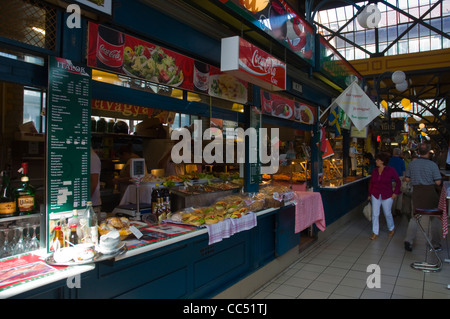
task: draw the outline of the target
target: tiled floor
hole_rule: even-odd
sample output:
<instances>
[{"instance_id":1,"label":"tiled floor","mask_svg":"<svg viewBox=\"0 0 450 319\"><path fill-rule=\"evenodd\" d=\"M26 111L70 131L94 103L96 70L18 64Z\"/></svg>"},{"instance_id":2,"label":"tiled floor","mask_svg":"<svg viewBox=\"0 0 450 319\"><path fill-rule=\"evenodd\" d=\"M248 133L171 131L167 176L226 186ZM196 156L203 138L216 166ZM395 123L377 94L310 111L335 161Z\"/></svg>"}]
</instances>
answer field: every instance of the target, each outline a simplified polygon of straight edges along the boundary
<instances>
[{"instance_id":1,"label":"tiled floor","mask_svg":"<svg viewBox=\"0 0 450 319\"><path fill-rule=\"evenodd\" d=\"M434 262L434 257L427 251L426 242L419 230L412 253L404 250L404 241L407 225L406 217L399 216L395 217L396 231L393 238L388 238L384 216L380 215L380 237L374 241L370 241L371 225L362 215L341 227L323 241L315 243L300 254L298 260L276 277L252 294L247 298L270 299L345 299L349 298L364 299L404 299L408 298L427 299L450 299L450 290L446 288L450 281L450 264L444 263L442 271L435 273L426 273L411 268L410 264L414 261L422 261L427 258ZM377 264L380 268L380 288L369 288L367 284L368 277L374 275L374 271L366 271L369 264ZM449 250L448 239L442 239L442 250L439 254L442 260L449 257ZM428 225L425 217L423 225ZM374 283L375 279L368 282Z\"/></svg>"}]
</instances>

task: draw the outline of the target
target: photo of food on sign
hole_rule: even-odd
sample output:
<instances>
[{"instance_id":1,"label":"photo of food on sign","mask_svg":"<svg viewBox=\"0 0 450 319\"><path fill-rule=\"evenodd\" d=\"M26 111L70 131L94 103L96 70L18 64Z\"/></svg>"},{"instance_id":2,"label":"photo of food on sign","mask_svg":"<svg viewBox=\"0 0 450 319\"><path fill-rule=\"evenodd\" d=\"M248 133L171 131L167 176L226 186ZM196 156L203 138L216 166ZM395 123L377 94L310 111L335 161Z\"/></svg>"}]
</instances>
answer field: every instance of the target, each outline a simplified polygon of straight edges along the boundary
<instances>
[{"instance_id":1,"label":"photo of food on sign","mask_svg":"<svg viewBox=\"0 0 450 319\"><path fill-rule=\"evenodd\" d=\"M155 82L172 86L178 86L183 82L184 78L183 71L176 65L174 57L170 56L159 46L149 47L140 44L132 48L129 46L125 46L124 53L123 70L127 75L134 76Z\"/></svg>"},{"instance_id":2,"label":"photo of food on sign","mask_svg":"<svg viewBox=\"0 0 450 319\"><path fill-rule=\"evenodd\" d=\"M209 83L209 89L208 94L211 96L225 99L239 103L247 103L247 83L231 75L221 72L219 68L211 67Z\"/></svg>"},{"instance_id":3,"label":"photo of food on sign","mask_svg":"<svg viewBox=\"0 0 450 319\"><path fill-rule=\"evenodd\" d=\"M102 69L108 72L113 72L173 87L178 87L189 90L193 90L193 76L194 60L188 57L157 45L126 34L108 27L91 22L89 22L88 59L87 63L90 67Z\"/></svg>"},{"instance_id":4,"label":"photo of food on sign","mask_svg":"<svg viewBox=\"0 0 450 319\"><path fill-rule=\"evenodd\" d=\"M300 102L291 100L287 98L274 94L262 90L261 97L261 101L263 114L265 114L284 119L298 121L305 124L313 124L315 119L316 109L313 107Z\"/></svg>"}]
</instances>

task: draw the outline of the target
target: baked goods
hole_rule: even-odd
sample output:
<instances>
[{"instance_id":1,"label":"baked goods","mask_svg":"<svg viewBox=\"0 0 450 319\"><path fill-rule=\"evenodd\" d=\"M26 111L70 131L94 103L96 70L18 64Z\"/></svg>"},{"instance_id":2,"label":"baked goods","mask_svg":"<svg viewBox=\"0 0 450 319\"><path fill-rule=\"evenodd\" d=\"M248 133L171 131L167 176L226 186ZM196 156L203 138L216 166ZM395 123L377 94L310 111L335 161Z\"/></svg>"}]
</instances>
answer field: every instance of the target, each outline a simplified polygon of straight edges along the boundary
<instances>
[{"instance_id":1,"label":"baked goods","mask_svg":"<svg viewBox=\"0 0 450 319\"><path fill-rule=\"evenodd\" d=\"M205 223L205 224L209 225L218 223L219 222L219 218L216 215L212 214L208 214L210 215L206 215L204 219Z\"/></svg>"},{"instance_id":2,"label":"baked goods","mask_svg":"<svg viewBox=\"0 0 450 319\"><path fill-rule=\"evenodd\" d=\"M276 208L281 207L284 205L284 201L286 200L290 200L293 194L291 190L288 187L280 185L276 185L272 186L268 186L261 189L260 192L264 197L265 204L264 207L267 208Z\"/></svg>"},{"instance_id":3,"label":"baked goods","mask_svg":"<svg viewBox=\"0 0 450 319\"><path fill-rule=\"evenodd\" d=\"M129 222L128 218L124 217L110 217L102 221L98 227L98 228L100 235L104 235L109 233L109 232L114 230L118 231L120 235L120 239L123 240L127 237L132 233L129 229Z\"/></svg>"},{"instance_id":4,"label":"baked goods","mask_svg":"<svg viewBox=\"0 0 450 319\"><path fill-rule=\"evenodd\" d=\"M239 218L247 214L248 213L247 208L241 208L239 209L234 211L230 213L229 212L229 217L234 219Z\"/></svg>"},{"instance_id":5,"label":"baked goods","mask_svg":"<svg viewBox=\"0 0 450 319\"><path fill-rule=\"evenodd\" d=\"M182 222L188 224L192 225L199 226L205 223L204 216L203 212L201 210L197 209L196 209L191 212L189 212L182 214Z\"/></svg>"},{"instance_id":6,"label":"baked goods","mask_svg":"<svg viewBox=\"0 0 450 319\"><path fill-rule=\"evenodd\" d=\"M259 211L263 209L265 204L264 196L262 194L258 193L257 194L251 195L247 197L244 201L244 205L247 209L248 211L255 212Z\"/></svg>"}]
</instances>

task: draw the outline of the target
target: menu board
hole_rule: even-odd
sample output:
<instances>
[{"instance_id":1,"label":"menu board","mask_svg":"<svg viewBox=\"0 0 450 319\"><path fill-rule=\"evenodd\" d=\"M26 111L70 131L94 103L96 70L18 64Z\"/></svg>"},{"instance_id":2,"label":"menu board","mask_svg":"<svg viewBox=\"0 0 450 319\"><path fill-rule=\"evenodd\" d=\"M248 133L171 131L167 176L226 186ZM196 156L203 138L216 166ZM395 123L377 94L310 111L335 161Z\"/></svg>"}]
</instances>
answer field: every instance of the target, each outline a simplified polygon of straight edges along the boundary
<instances>
[{"instance_id":1,"label":"menu board","mask_svg":"<svg viewBox=\"0 0 450 319\"><path fill-rule=\"evenodd\" d=\"M55 213L71 211L85 206L90 197L90 128L91 106L91 70L83 66L77 65L68 60L50 56L49 64L48 106L47 111L47 210L48 216Z\"/></svg>"}]
</instances>

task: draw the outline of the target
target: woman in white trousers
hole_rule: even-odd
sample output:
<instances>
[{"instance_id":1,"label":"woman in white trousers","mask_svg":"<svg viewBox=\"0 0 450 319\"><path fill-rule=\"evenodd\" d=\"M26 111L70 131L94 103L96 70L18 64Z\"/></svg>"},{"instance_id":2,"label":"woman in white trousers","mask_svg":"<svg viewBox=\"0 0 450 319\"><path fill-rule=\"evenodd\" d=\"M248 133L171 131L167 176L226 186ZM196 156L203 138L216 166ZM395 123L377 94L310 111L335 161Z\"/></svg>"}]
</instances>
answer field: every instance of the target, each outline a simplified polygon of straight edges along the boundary
<instances>
[{"instance_id":1,"label":"woman in white trousers","mask_svg":"<svg viewBox=\"0 0 450 319\"><path fill-rule=\"evenodd\" d=\"M394 200L400 192L401 182L394 168L387 166L390 156L386 153L380 153L376 155L376 168L373 169L369 186L369 198L372 202L372 234L370 238L373 240L379 237L379 220L380 210L382 207L386 220L389 233L389 238L393 236L395 227L391 211L392 205ZM392 182L395 181L395 190L393 190Z\"/></svg>"}]
</instances>

